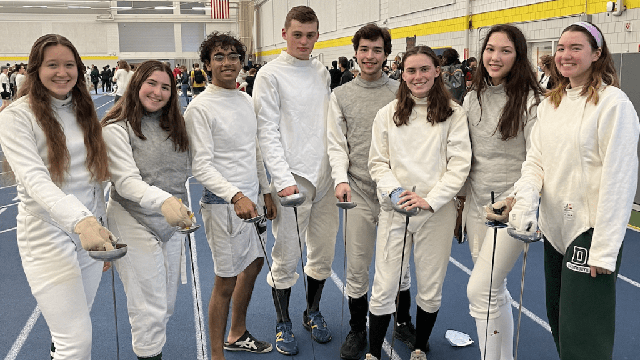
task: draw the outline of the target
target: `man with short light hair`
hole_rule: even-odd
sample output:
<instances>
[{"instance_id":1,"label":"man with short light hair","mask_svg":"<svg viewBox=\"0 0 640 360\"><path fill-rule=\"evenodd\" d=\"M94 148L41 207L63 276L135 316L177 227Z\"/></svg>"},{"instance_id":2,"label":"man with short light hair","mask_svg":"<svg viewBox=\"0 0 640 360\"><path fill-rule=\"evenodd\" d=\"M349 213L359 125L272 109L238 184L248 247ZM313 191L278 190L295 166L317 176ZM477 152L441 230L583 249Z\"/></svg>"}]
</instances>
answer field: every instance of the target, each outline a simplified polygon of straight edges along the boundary
<instances>
[{"instance_id":1,"label":"man with short light hair","mask_svg":"<svg viewBox=\"0 0 640 360\"><path fill-rule=\"evenodd\" d=\"M338 211L335 198L332 193L332 181L326 146L326 114L330 91L330 76L325 67L316 59L310 60L310 55L319 36L318 29L319 23L315 12L307 6L298 6L289 10L281 36L287 43L287 50L261 68L257 75L253 91L254 106L258 119L259 142L266 165L272 178L271 189L273 195L279 198L298 193L306 194L305 202L297 208L297 224L293 209L282 207L277 200L278 214L272 226L275 242L272 252L273 266L266 279L271 287L277 316L276 335L276 350L287 355L298 354L297 342L293 335L289 309L290 288L297 282L296 266L301 257L302 245L307 244L307 262L303 270L308 284L306 309L303 314L303 324L316 342L325 343L331 340L331 334L320 311L320 300L325 281L330 276L338 227ZM300 244L296 233L299 224Z\"/></svg>"}]
</instances>

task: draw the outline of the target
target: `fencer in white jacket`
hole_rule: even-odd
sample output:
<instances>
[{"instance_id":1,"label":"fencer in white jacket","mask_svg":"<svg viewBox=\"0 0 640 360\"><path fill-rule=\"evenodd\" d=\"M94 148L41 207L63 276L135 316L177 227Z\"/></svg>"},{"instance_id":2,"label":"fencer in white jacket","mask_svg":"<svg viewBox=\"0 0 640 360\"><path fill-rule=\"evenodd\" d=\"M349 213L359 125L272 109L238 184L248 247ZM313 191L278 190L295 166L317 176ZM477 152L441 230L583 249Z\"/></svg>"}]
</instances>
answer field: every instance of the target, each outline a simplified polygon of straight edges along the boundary
<instances>
[{"instance_id":1,"label":"fencer in white jacket","mask_svg":"<svg viewBox=\"0 0 640 360\"><path fill-rule=\"evenodd\" d=\"M531 147L522 168L522 177L514 184L515 204L509 215L509 224L520 231L535 230L538 224L545 238L545 272L547 315L556 346L561 359L612 359L615 329L616 281L621 259L622 247L637 185L638 163L637 149L640 126L637 114L631 101L618 87L619 82L609 50L600 30L590 22L578 22L566 27L559 39L554 61L561 74L559 84L538 107L538 119L531 133ZM536 225L535 215L540 198L539 221Z\"/></svg>"},{"instance_id":2,"label":"fencer in white jacket","mask_svg":"<svg viewBox=\"0 0 640 360\"><path fill-rule=\"evenodd\" d=\"M418 360L428 349L428 340L440 307L442 288L451 249L456 210L453 199L463 185L469 172L471 153L466 114L462 108L450 99L441 77L437 58L431 49L425 46L419 46L406 53L401 66L404 70L397 98L379 111L373 125L369 164L370 173L376 183L381 208L376 247L375 273L370 304L370 353L380 359L382 344L391 315L396 309L395 301L401 275L408 269L409 257L413 246L418 288L416 299L417 306L415 355ZM389 194L397 188L410 189L414 187L416 191L404 191L400 203L406 209L420 208L421 212L410 220L404 245L405 217L393 210Z\"/></svg>"},{"instance_id":3,"label":"fencer in white jacket","mask_svg":"<svg viewBox=\"0 0 640 360\"><path fill-rule=\"evenodd\" d=\"M330 76L325 67L316 59L308 59L318 35L318 20L312 9L305 6L299 6L290 9L283 31L283 37L287 42L287 51L261 68L257 75L253 92L254 105L258 120L259 141L266 167L271 175L273 198L300 192L306 194L306 200L298 209L298 222L302 245L298 244L296 220L293 209L281 207L277 200L278 214L273 223L273 233L276 240L272 251L273 265L267 280L272 287L277 316L276 332L277 336L276 349L282 353L292 355L298 352L296 340L291 330L291 321L288 314L288 301L292 287L297 281L296 265L301 258L301 246L307 245L307 261L304 268L307 284L307 305L303 315L303 322L316 342L325 343L331 340L331 335L320 312L320 300L325 280L330 276L338 225L338 211L332 189L333 185L327 152L326 129L326 118L330 92Z\"/></svg>"},{"instance_id":4,"label":"fencer in white jacket","mask_svg":"<svg viewBox=\"0 0 640 360\"><path fill-rule=\"evenodd\" d=\"M52 358L57 359L90 359L92 339L91 308L100 280L103 263L93 260L85 250L98 250L111 249L111 234L102 226L106 224L104 195L101 182L108 179L107 153L98 120L82 74L83 65L76 49L66 38L53 34L41 36L34 44L30 56L29 74L24 86L27 93L0 113L0 145L16 179L19 199L17 222L17 241L25 275L51 334Z\"/></svg>"}]
</instances>

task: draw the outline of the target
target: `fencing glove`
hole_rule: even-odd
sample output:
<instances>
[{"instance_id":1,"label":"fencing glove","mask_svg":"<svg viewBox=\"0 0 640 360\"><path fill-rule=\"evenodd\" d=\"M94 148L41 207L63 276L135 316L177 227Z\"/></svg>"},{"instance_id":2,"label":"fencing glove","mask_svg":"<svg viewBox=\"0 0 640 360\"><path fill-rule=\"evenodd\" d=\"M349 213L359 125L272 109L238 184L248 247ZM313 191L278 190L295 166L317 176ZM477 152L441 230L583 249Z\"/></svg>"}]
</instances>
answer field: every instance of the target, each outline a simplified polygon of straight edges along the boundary
<instances>
[{"instance_id":1,"label":"fencing glove","mask_svg":"<svg viewBox=\"0 0 640 360\"><path fill-rule=\"evenodd\" d=\"M537 213L539 205L539 201L540 197L538 192L532 187L528 186L518 190L515 196L515 202L512 206L512 210L509 214L509 226L514 228L519 232L525 233L526 232L534 232L538 230L537 221Z\"/></svg>"},{"instance_id":2,"label":"fencing glove","mask_svg":"<svg viewBox=\"0 0 640 360\"><path fill-rule=\"evenodd\" d=\"M111 232L100 224L94 216L90 216L83 219L77 223L74 230L79 236L83 249L88 251L97 250L113 250L113 246L112 243L115 243L115 238Z\"/></svg>"},{"instance_id":3,"label":"fencing glove","mask_svg":"<svg viewBox=\"0 0 640 360\"><path fill-rule=\"evenodd\" d=\"M178 226L182 228L190 228L193 224L190 214L187 208L182 203L180 200L173 196L164 201L161 207L161 212L167 222L172 226Z\"/></svg>"}]
</instances>

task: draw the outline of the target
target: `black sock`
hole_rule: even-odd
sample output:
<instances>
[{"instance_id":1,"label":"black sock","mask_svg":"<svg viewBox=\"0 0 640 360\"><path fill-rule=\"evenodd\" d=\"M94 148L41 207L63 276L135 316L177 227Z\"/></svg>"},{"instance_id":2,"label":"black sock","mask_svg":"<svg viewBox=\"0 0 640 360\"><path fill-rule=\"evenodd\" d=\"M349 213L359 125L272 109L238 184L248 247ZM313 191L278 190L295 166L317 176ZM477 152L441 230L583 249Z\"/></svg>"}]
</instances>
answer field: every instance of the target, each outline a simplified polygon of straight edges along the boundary
<instances>
[{"instance_id":1,"label":"black sock","mask_svg":"<svg viewBox=\"0 0 640 360\"><path fill-rule=\"evenodd\" d=\"M51 360L53 360L54 356L52 355L54 354L56 349L55 350L55 345L52 341L51 343L51 347L50 350Z\"/></svg>"},{"instance_id":2,"label":"black sock","mask_svg":"<svg viewBox=\"0 0 640 360\"><path fill-rule=\"evenodd\" d=\"M319 305L322 293L323 288L326 280L317 280L307 275L307 304L309 312L315 312L319 311Z\"/></svg>"},{"instance_id":3,"label":"black sock","mask_svg":"<svg viewBox=\"0 0 640 360\"><path fill-rule=\"evenodd\" d=\"M162 353L159 354L151 357L141 357L137 356L138 360L162 360Z\"/></svg>"},{"instance_id":4,"label":"black sock","mask_svg":"<svg viewBox=\"0 0 640 360\"><path fill-rule=\"evenodd\" d=\"M378 359L382 359L381 358L382 347L389 323L391 318L391 314L388 314L379 316L369 313L369 352Z\"/></svg>"},{"instance_id":5,"label":"black sock","mask_svg":"<svg viewBox=\"0 0 640 360\"><path fill-rule=\"evenodd\" d=\"M417 308L416 325L416 340L415 349L419 349L424 352L428 351L428 342L436 320L439 311L432 313L428 313L418 306Z\"/></svg>"},{"instance_id":6,"label":"black sock","mask_svg":"<svg viewBox=\"0 0 640 360\"><path fill-rule=\"evenodd\" d=\"M277 316L277 323L286 322L291 322L288 309L289 307L289 301L291 293L291 288L283 289L278 289L272 288L272 295Z\"/></svg>"},{"instance_id":7,"label":"black sock","mask_svg":"<svg viewBox=\"0 0 640 360\"><path fill-rule=\"evenodd\" d=\"M368 306L367 293L361 297L357 298L353 298L349 297L348 301L350 313L350 319L349 323L352 331L363 332L361 331L366 331L366 318L368 311Z\"/></svg>"},{"instance_id":8,"label":"black sock","mask_svg":"<svg viewBox=\"0 0 640 360\"><path fill-rule=\"evenodd\" d=\"M405 323L410 323L411 321L410 311L411 305L411 297L410 290L408 289L403 291L399 291L398 296L399 297L398 302L398 306L396 312L396 322L400 324Z\"/></svg>"}]
</instances>

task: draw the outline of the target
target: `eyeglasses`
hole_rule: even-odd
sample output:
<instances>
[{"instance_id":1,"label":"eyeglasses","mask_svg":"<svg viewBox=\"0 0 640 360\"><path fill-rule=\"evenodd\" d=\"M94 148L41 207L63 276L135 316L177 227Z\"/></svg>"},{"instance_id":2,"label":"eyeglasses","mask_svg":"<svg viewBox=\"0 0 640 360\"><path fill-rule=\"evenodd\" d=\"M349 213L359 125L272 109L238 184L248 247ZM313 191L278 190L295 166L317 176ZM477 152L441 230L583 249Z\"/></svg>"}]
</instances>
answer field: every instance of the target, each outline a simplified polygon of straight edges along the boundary
<instances>
[{"instance_id":1,"label":"eyeglasses","mask_svg":"<svg viewBox=\"0 0 640 360\"><path fill-rule=\"evenodd\" d=\"M216 62L221 63L225 60L225 56L229 63L237 63L240 59L240 54L234 53L230 53L232 54L222 55L218 54L213 56L213 60Z\"/></svg>"}]
</instances>

